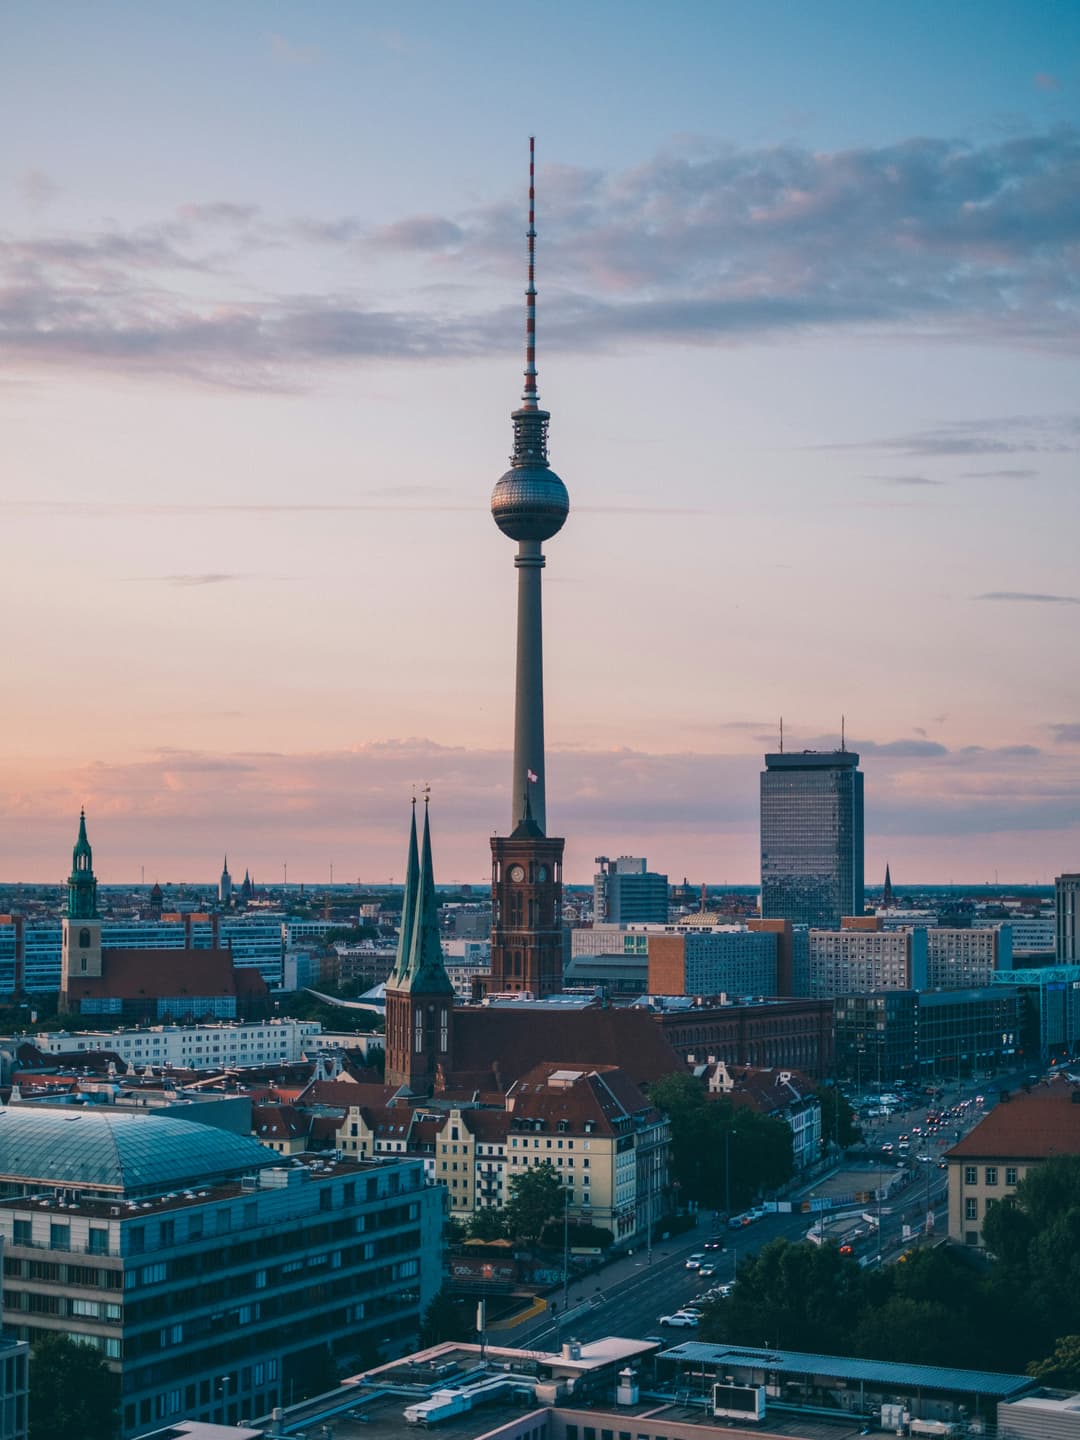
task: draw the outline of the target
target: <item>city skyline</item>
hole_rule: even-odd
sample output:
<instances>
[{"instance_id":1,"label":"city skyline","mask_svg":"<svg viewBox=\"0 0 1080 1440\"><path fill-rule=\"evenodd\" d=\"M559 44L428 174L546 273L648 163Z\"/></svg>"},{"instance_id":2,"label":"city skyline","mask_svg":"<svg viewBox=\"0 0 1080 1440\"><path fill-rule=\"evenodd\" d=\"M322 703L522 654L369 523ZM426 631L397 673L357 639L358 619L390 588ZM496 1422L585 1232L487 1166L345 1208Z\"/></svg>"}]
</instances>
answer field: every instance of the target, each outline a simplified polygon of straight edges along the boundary
<instances>
[{"instance_id":1,"label":"city skyline","mask_svg":"<svg viewBox=\"0 0 1080 1440\"><path fill-rule=\"evenodd\" d=\"M836 746L842 713L866 775L866 877L929 882L1049 881L1080 863L1080 691L1074 655L1079 371L1075 323L1080 17L1046 6L872 14L852 4L745 8L552 5L541 21L478 4L470 35L438 6L287 13L247 4L150 13L132 5L16 5L7 14L0 349L4 474L7 741L0 764L0 878L33 882L58 878L84 803L104 881L197 878L225 848L262 876L390 878L400 864L400 817L411 789L430 782L439 801L440 876L477 882L511 801L513 600L486 502L506 455L505 412L519 378L524 145L538 134L539 336L544 402L558 418L551 464L573 482L574 513L545 586L548 829L567 838L567 881L588 883L594 854L630 851L673 877L758 880L757 774L784 715L787 749ZM526 38L555 103L538 105L518 82Z\"/></svg>"}]
</instances>

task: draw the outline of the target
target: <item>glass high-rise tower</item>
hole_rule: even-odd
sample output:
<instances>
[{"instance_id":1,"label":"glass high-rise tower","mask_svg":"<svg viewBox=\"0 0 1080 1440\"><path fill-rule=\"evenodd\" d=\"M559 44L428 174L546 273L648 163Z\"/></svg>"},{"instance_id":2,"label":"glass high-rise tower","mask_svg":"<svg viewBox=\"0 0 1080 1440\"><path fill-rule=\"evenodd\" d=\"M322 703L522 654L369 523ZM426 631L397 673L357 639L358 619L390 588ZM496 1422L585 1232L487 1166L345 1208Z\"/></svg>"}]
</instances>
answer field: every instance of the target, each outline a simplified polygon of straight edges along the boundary
<instances>
[{"instance_id":1,"label":"glass high-rise tower","mask_svg":"<svg viewBox=\"0 0 1080 1440\"><path fill-rule=\"evenodd\" d=\"M863 774L858 769L859 755L841 749L834 752L775 753L765 755L766 768L761 775L761 911L763 918L783 919L820 928L838 928L842 916L862 915L864 904Z\"/></svg>"}]
</instances>

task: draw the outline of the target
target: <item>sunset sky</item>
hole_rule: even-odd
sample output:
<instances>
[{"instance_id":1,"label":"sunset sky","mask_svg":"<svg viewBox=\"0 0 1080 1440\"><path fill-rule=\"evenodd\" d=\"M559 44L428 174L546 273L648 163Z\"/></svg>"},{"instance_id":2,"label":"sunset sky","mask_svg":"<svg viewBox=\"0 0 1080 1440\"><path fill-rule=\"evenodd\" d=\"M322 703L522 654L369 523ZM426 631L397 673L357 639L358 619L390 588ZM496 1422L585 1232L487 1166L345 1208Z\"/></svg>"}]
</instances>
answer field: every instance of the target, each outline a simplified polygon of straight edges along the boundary
<instances>
[{"instance_id":1,"label":"sunset sky","mask_svg":"<svg viewBox=\"0 0 1080 1440\"><path fill-rule=\"evenodd\" d=\"M569 879L589 879L595 854L640 853L675 879L758 880L758 775L782 714L788 748L836 745L842 716L866 775L867 880L912 881L1047 881L1080 863L1080 6L1051 3L689 3L199 3L8 3L0 11L0 461L3 629L0 880L54 880L65 872L83 803L102 880L211 880L222 862L268 882L401 878L411 789L430 782L438 880L484 880L490 835L509 824L515 583L512 548L488 514L521 388L528 134L537 134L539 393L551 416L551 459L572 497L568 525L545 549L549 830L566 836Z\"/></svg>"}]
</instances>

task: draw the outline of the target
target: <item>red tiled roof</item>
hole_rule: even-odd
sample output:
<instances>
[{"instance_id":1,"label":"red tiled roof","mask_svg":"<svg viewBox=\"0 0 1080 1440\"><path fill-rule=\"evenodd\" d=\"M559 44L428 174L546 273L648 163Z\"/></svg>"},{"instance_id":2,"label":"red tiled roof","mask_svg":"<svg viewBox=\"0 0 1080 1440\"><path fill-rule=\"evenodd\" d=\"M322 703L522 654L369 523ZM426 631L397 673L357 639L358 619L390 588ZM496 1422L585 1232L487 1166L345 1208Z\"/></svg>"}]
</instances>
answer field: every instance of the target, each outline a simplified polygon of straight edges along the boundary
<instances>
[{"instance_id":1,"label":"red tiled roof","mask_svg":"<svg viewBox=\"0 0 1080 1440\"><path fill-rule=\"evenodd\" d=\"M650 1107L640 1091L620 1069L608 1066L584 1067L545 1062L529 1072L515 1085L506 1099L513 1104L512 1116L516 1120L543 1120L552 1125L564 1120L574 1131L591 1121L600 1133L613 1134L616 1122L626 1117L647 1112ZM561 1072L565 1078L565 1084L552 1079Z\"/></svg>"},{"instance_id":2,"label":"red tiled roof","mask_svg":"<svg viewBox=\"0 0 1080 1440\"><path fill-rule=\"evenodd\" d=\"M233 975L243 976L243 971L234 971L231 952L227 950L158 950L109 948L102 952L102 977L70 976L68 993L73 999L94 998L141 999L236 996L239 987ZM248 989L247 980L241 980L241 987Z\"/></svg>"},{"instance_id":3,"label":"red tiled roof","mask_svg":"<svg viewBox=\"0 0 1080 1440\"><path fill-rule=\"evenodd\" d=\"M1042 1160L1053 1156L1080 1154L1080 1088L1062 1078L1034 1086L1029 1093L1015 1091L1007 1101L1000 1102L969 1133L947 1152L948 1158L990 1160L999 1159Z\"/></svg>"},{"instance_id":4,"label":"red tiled roof","mask_svg":"<svg viewBox=\"0 0 1080 1440\"><path fill-rule=\"evenodd\" d=\"M454 1010L452 1085L460 1087L463 1075L496 1077L504 1091L533 1067L557 1055L565 1065L591 1066L616 1065L637 1085L646 1085L664 1075L687 1068L650 1015L640 1010L619 1009L576 1011L567 1013L475 1007Z\"/></svg>"}]
</instances>

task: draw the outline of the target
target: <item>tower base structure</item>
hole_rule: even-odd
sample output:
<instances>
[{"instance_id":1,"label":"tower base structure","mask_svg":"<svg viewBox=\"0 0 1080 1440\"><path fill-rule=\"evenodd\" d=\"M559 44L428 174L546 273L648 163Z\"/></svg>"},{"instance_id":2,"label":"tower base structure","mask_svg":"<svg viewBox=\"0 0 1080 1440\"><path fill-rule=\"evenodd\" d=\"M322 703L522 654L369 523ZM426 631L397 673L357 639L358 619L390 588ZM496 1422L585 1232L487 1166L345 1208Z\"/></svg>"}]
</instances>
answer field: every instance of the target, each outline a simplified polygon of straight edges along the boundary
<instances>
[{"instance_id":1,"label":"tower base structure","mask_svg":"<svg viewBox=\"0 0 1080 1440\"><path fill-rule=\"evenodd\" d=\"M528 992L539 998L561 991L563 984L565 949L562 910L564 838L545 836L531 819L524 820L509 837L492 837L492 939L490 992Z\"/></svg>"}]
</instances>

